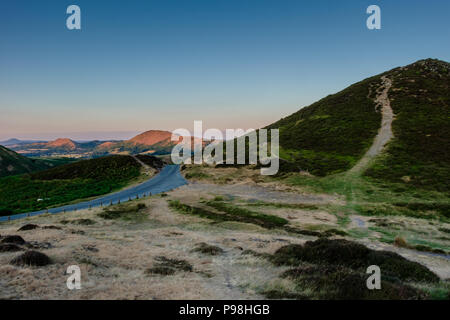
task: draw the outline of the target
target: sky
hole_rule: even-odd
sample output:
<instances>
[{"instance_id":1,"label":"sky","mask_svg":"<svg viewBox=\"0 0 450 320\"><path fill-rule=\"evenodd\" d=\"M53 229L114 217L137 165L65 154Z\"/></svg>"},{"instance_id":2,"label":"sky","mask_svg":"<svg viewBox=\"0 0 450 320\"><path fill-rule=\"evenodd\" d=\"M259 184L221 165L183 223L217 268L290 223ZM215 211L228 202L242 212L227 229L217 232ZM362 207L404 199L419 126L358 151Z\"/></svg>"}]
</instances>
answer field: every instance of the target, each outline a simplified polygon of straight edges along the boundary
<instances>
[{"instance_id":1,"label":"sky","mask_svg":"<svg viewBox=\"0 0 450 320\"><path fill-rule=\"evenodd\" d=\"M390 69L430 57L450 61L450 25L449 21L450 1L446 0L358 0L334 1L240 0L142 0L116 1L94 0L11 0L0 1L0 140L9 138L48 139L67 137L80 140L97 139L127 139L137 133L152 129L173 130L179 128L192 129L194 120L203 120L203 128L240 128L247 129L265 126L353 83ZM370 30L366 27L367 7L373 3L381 7L381 30ZM81 8L81 30L67 30L67 7L73 3Z\"/></svg>"}]
</instances>

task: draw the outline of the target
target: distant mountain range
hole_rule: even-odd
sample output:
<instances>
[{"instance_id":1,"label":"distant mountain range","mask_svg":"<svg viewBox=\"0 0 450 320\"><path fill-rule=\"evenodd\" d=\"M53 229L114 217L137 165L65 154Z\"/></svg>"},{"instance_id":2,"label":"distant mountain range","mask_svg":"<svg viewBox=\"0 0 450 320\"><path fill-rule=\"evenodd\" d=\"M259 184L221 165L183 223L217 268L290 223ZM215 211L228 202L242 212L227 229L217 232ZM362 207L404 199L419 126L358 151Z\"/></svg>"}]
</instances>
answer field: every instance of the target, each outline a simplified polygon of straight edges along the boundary
<instances>
[{"instance_id":1,"label":"distant mountain range","mask_svg":"<svg viewBox=\"0 0 450 320\"><path fill-rule=\"evenodd\" d=\"M0 145L8 147L9 146L24 144L38 143L42 142L46 142L46 141L28 140L21 140L14 138L11 139L3 141L0 141Z\"/></svg>"},{"instance_id":2,"label":"distant mountain range","mask_svg":"<svg viewBox=\"0 0 450 320\"><path fill-rule=\"evenodd\" d=\"M66 138L60 138L53 141L25 141L17 139L10 139L6 141L0 142L0 145L6 146L20 154L32 157L60 157L89 158L117 154L125 155L132 154L149 154L158 155L170 153L173 147L177 142L171 141L172 133L168 131L156 130L151 130L136 136L129 140L119 141L109 140L111 141L99 141L79 142Z\"/></svg>"}]
</instances>

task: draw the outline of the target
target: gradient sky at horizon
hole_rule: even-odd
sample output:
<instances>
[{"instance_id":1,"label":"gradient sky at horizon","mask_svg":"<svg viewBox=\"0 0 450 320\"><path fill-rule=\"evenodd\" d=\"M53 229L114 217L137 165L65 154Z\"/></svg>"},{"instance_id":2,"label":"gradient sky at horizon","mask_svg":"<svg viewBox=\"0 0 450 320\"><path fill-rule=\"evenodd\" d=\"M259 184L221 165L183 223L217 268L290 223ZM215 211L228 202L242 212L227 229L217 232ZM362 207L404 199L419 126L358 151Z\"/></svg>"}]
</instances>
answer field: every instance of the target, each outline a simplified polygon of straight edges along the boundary
<instances>
[{"instance_id":1,"label":"gradient sky at horizon","mask_svg":"<svg viewBox=\"0 0 450 320\"><path fill-rule=\"evenodd\" d=\"M450 61L450 25L449 20L450 0L398 0L394 1L372 0L325 1L249 0L200 0L118 1L80 0L4 1L0 3L0 140L14 137L21 138L50 139L63 136L75 139L126 139L135 133L153 129L172 130L178 128L192 129L194 120L203 120L204 128L257 128L269 124L353 83L390 69L429 57ZM69 31L66 27L66 8L73 3L79 5L82 13L82 31ZM382 30L371 31L366 28L366 7L377 3L382 9Z\"/></svg>"}]
</instances>

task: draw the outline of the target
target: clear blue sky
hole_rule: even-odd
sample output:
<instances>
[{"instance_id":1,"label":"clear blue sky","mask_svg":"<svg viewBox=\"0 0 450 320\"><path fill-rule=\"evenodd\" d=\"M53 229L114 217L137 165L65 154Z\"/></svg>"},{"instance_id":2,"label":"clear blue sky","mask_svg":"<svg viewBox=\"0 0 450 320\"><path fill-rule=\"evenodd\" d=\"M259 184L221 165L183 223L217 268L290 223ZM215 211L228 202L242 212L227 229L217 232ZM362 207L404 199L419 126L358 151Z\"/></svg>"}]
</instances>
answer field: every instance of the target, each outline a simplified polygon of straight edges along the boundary
<instances>
[{"instance_id":1,"label":"clear blue sky","mask_svg":"<svg viewBox=\"0 0 450 320\"><path fill-rule=\"evenodd\" d=\"M450 61L450 0L369 0L324 1L244 0L160 0L156 1L50 0L1 0L0 8L0 138L19 137L49 138L63 135L75 138L123 138L133 133L153 129L191 128L194 120L202 120L207 128L257 128L277 120L329 94L334 93L357 81L392 68L430 57ZM82 31L71 31L66 28L66 7L71 4L79 5L82 12ZM382 30L371 31L366 28L366 8L371 4L378 4L382 11Z\"/></svg>"}]
</instances>

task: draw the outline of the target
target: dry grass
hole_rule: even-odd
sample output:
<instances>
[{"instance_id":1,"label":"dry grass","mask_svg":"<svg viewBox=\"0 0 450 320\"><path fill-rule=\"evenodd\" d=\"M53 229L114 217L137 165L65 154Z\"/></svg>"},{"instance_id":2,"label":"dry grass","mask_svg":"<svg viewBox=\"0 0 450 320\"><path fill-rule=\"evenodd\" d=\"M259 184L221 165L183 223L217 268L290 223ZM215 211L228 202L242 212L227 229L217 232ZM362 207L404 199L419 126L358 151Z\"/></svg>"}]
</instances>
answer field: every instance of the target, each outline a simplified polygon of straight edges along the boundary
<instances>
[{"instance_id":1,"label":"dry grass","mask_svg":"<svg viewBox=\"0 0 450 320\"><path fill-rule=\"evenodd\" d=\"M250 195L237 187L234 194L228 189L211 189L208 184L201 188L197 184L197 188L183 187L171 192L164 199L158 196L132 201L129 205L146 204L139 211L140 219L105 219L97 215L104 212L101 208L55 215L46 215L0 224L1 236L20 234L27 241L37 245L49 243L48 249L35 249L50 257L52 264L42 267L25 267L13 266L9 262L21 252L0 252L0 298L5 299L253 299L264 298L263 293L267 291L290 290L292 284L278 277L287 267L273 265L264 258L243 253L246 249L263 254L272 254L286 244L301 244L316 237L292 234L278 229L272 230L253 225L231 221L212 224L204 219L194 216L179 214L168 207L167 200L178 200L191 205L199 205L218 196L235 199L230 201L239 207ZM288 219L290 224L334 227L336 223L334 216L321 209L310 210L269 207L248 208ZM159 257L174 260L184 261L192 267L192 271L178 271L171 274L147 274L147 270L158 264ZM82 290L69 291L66 286L66 268L74 264L79 265L82 273ZM309 198L289 193L276 192L271 189L270 196L277 200L286 199L286 203L316 203L323 203L326 199ZM415 258L428 265L437 273L445 274L445 269L450 269L450 264L427 256L416 256ZM223 252L213 255L195 251L200 243L221 248ZM28 223L39 225L36 229L17 232L19 228ZM89 221L94 222L89 224L61 223L61 221ZM259 196L262 189L256 189L250 196ZM42 228L49 225L60 228Z\"/></svg>"}]
</instances>

